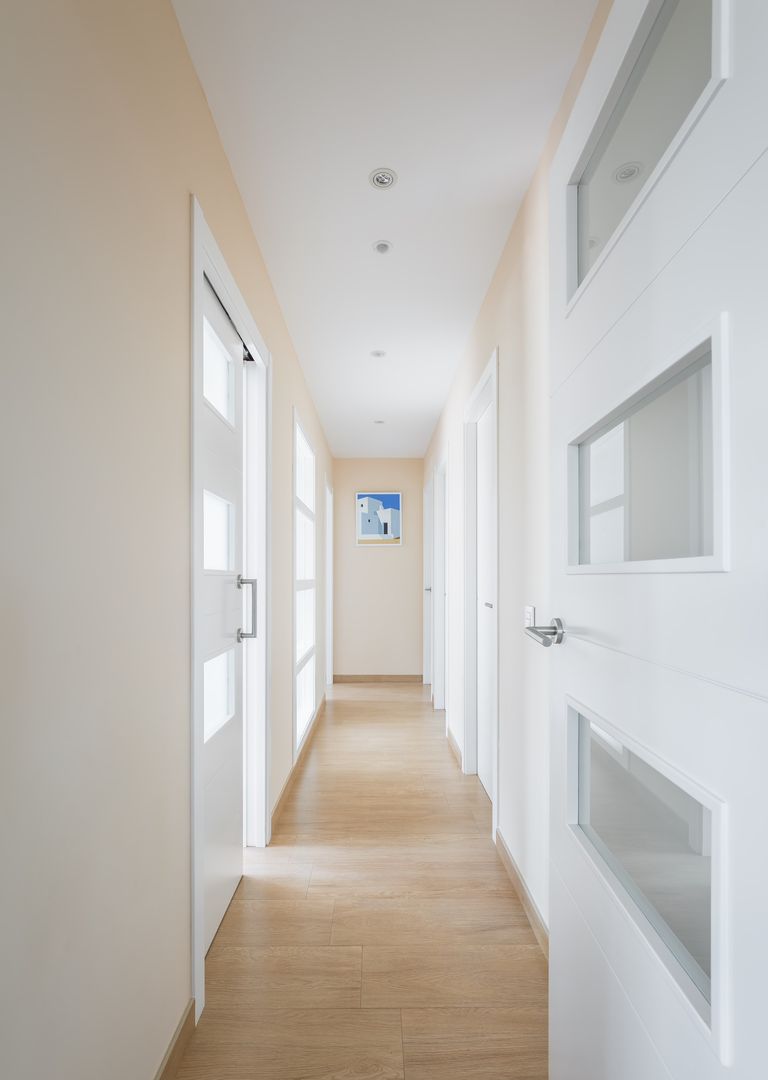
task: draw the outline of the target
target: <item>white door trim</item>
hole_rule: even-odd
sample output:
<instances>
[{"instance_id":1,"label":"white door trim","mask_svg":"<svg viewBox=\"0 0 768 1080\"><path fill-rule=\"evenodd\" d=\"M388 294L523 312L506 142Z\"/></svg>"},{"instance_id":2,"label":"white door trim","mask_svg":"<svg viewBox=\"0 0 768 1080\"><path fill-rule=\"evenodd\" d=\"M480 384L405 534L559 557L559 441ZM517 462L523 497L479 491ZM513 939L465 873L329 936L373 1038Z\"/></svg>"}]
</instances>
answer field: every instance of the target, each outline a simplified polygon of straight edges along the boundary
<instances>
[{"instance_id":1,"label":"white door trim","mask_svg":"<svg viewBox=\"0 0 768 1080\"><path fill-rule=\"evenodd\" d=\"M191 302L190 487L191 510L190 517L190 744L191 796L190 800L191 904L191 993L195 1001L195 1020L199 1019L205 1003L205 960L203 894L203 813L201 751L203 744L203 708L195 677L197 662L195 641L194 568L203 561L200 547L201 525L196 497L195 450L195 402L201 393L200 374L202 370L204 277L208 279L236 327L263 379L264 438L259 496L264 502L262 509L263 534L257 563L248 567L249 575L259 578L258 603L259 625L266 630L258 640L258 663L263 665L264 695L248 695L244 713L245 752L244 759L246 774L250 762L255 759L262 763L263 773L257 783L245 783L245 841L256 845L267 843L269 838L269 756L270 646L268 629L270 622L270 538L269 517L271 474L271 366L269 352L206 221L198 200L191 196L192 257L191 262ZM254 791L258 789L260 793L255 806Z\"/></svg>"},{"instance_id":2,"label":"white door trim","mask_svg":"<svg viewBox=\"0 0 768 1080\"><path fill-rule=\"evenodd\" d=\"M468 400L464 415L464 477L465 483L464 590L465 631L464 636L464 732L462 762L465 774L476 774L478 757L477 678L477 423L489 406L495 411L496 453L498 453L498 347L493 353L483 373ZM493 790L492 797L493 836L497 826L498 761L498 681L496 691L496 720L493 741ZM498 629L498 538L497 534L497 597L495 616ZM498 470L497 466L497 504L498 500ZM497 654L497 681L499 667Z\"/></svg>"}]
</instances>

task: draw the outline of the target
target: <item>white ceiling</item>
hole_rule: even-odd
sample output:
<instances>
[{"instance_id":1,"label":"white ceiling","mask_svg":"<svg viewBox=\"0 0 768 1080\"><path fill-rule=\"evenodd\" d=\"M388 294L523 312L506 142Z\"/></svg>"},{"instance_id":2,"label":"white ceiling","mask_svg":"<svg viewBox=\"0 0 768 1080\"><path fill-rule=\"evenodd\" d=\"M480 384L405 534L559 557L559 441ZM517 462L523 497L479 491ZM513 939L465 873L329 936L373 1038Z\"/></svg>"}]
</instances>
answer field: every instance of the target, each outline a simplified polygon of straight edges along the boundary
<instances>
[{"instance_id":1,"label":"white ceiling","mask_svg":"<svg viewBox=\"0 0 768 1080\"><path fill-rule=\"evenodd\" d=\"M596 0L172 0L245 203L334 455L422 457L435 425L594 10ZM386 192L372 189L367 176L377 166L395 169L399 182ZM389 255L377 255L372 244L384 238L394 245ZM386 350L385 359L372 359L371 350Z\"/></svg>"}]
</instances>

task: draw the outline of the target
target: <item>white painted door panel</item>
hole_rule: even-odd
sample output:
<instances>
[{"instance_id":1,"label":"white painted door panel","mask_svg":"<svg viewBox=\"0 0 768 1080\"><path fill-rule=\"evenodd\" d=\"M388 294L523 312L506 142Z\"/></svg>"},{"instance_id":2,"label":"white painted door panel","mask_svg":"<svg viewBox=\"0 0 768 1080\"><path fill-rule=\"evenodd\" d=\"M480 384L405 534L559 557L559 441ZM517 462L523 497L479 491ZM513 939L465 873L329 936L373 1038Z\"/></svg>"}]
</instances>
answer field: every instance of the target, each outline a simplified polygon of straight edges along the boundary
<instances>
[{"instance_id":1,"label":"white painted door panel","mask_svg":"<svg viewBox=\"0 0 768 1080\"><path fill-rule=\"evenodd\" d=\"M768 810L763 794L768 753L768 631L758 609L768 590L767 444L763 432L767 385L765 300L768 277L768 217L764 208L768 179L768 125L762 103L768 99L768 81L761 46L768 38L768 6L752 0L715 4L716 25L726 27L727 49L716 48L725 78L649 194L570 305L566 295L566 188L646 4L630 0L615 6L552 170L552 384L553 608L567 626L565 643L551 650L551 953L550 1073L552 1080L752 1080L764 1071L764 971L768 958L768 867L762 853ZM719 554L709 560L606 567L579 566L573 527L579 512L576 443L705 338L713 342L714 489ZM623 882L579 827L579 760L575 714L589 715L622 745L711 809L711 1008L697 1000L682 970Z\"/></svg>"},{"instance_id":2,"label":"white painted door panel","mask_svg":"<svg viewBox=\"0 0 768 1080\"><path fill-rule=\"evenodd\" d=\"M477 743L477 766L478 776L489 797L493 800L494 748L496 725L497 675L497 633L496 530L497 506L495 408L491 403L477 422Z\"/></svg>"},{"instance_id":3,"label":"white painted door panel","mask_svg":"<svg viewBox=\"0 0 768 1080\"><path fill-rule=\"evenodd\" d=\"M572 1080L593 1080L597 1077L610 1077L614 1080L669 1080L670 1075L637 1015L632 1009L624 991L559 875L554 872L550 884L550 905L559 915L552 924L550 946L557 958L557 966L550 966L550 1012L555 1029L562 1034L552 1044L550 1054L550 1075ZM579 971L583 991L575 995L566 973ZM594 1031L600 1031L602 1037L594 1039Z\"/></svg>"},{"instance_id":4,"label":"white painted door panel","mask_svg":"<svg viewBox=\"0 0 768 1080\"><path fill-rule=\"evenodd\" d=\"M243 591L237 587L237 578L243 567L243 345L207 281L204 290L204 315L207 325L200 362L204 366L214 349L227 356L230 366L228 400L220 412L205 396L205 371L195 377L195 497L198 534L194 548L198 562L194 569L194 655L196 687L203 714L202 746L198 747L202 808L203 865L202 872L204 949L209 948L242 874L243 842L243 701L242 644L237 641L238 628L243 626Z\"/></svg>"},{"instance_id":5,"label":"white painted door panel","mask_svg":"<svg viewBox=\"0 0 768 1080\"><path fill-rule=\"evenodd\" d=\"M423 614L423 683L432 685L432 629L433 595L432 583L433 579L433 547L432 536L433 502L432 479L425 487L423 495Z\"/></svg>"}]
</instances>

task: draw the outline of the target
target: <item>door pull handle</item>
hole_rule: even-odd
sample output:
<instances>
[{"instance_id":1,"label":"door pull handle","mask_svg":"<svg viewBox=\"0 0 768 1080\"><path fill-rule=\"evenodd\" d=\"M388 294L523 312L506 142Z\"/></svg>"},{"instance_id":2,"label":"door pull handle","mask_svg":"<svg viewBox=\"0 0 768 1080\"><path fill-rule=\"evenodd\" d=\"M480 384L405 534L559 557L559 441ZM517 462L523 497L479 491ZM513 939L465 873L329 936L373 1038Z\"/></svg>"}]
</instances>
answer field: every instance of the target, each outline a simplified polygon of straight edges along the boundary
<instances>
[{"instance_id":1,"label":"door pull handle","mask_svg":"<svg viewBox=\"0 0 768 1080\"><path fill-rule=\"evenodd\" d=\"M533 639L543 646L548 648L553 645L562 643L565 635L565 629L562 620L554 617L550 625L546 627L534 626L524 627L524 632Z\"/></svg>"},{"instance_id":2,"label":"door pull handle","mask_svg":"<svg viewBox=\"0 0 768 1080\"><path fill-rule=\"evenodd\" d=\"M246 586L251 586L251 632L246 632L240 627L237 632L237 641L241 643L244 639L257 638L257 579L253 578L246 578L238 574L237 581L237 586L239 590Z\"/></svg>"}]
</instances>

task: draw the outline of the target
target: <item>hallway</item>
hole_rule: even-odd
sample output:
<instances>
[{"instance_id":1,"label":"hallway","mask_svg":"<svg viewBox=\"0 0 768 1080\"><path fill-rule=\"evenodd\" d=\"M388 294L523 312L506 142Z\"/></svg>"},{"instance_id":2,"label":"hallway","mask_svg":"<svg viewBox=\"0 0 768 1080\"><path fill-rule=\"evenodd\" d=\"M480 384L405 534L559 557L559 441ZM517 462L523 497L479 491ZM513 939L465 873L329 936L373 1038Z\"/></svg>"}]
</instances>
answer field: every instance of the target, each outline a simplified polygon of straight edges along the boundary
<instances>
[{"instance_id":1,"label":"hallway","mask_svg":"<svg viewBox=\"0 0 768 1080\"><path fill-rule=\"evenodd\" d=\"M178 1073L178 1080L293 1080L397 1078L408 1080L543 1080L547 1075L546 964L490 837L490 805L476 778L462 775L444 736L444 714L433 712L426 687L404 684L333 686L326 708L280 814L270 848L246 850L246 872L207 957L207 1005Z\"/></svg>"}]
</instances>

